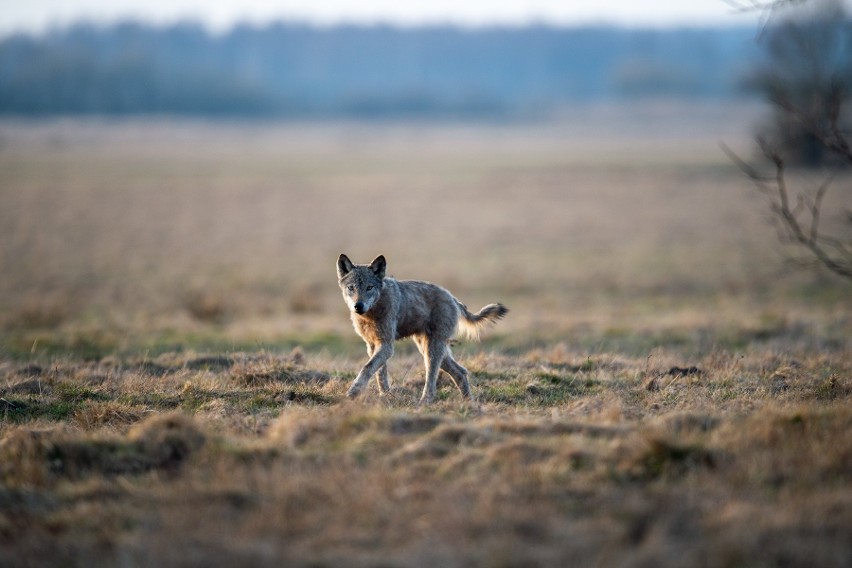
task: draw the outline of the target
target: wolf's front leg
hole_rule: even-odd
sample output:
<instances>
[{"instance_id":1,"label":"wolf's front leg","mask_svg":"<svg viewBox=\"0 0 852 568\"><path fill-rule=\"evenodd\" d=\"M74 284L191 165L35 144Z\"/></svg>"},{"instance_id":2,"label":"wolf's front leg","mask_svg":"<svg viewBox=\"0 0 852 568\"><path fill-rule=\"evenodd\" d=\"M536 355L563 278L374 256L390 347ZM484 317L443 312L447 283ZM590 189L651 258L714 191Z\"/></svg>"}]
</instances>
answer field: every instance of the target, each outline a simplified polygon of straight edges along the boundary
<instances>
[{"instance_id":1,"label":"wolf's front leg","mask_svg":"<svg viewBox=\"0 0 852 568\"><path fill-rule=\"evenodd\" d=\"M387 364L383 364L379 369L375 376L379 390L382 395L388 393L390 389L389 384ZM368 356L372 357L377 349L378 345L367 343Z\"/></svg>"},{"instance_id":2,"label":"wolf's front leg","mask_svg":"<svg viewBox=\"0 0 852 568\"><path fill-rule=\"evenodd\" d=\"M371 357L361 370L347 392L348 398L355 398L361 392L368 382L370 378L382 369L384 369L386 383L386 364L388 360L393 354L394 349L392 343L388 342L377 346Z\"/></svg>"}]
</instances>

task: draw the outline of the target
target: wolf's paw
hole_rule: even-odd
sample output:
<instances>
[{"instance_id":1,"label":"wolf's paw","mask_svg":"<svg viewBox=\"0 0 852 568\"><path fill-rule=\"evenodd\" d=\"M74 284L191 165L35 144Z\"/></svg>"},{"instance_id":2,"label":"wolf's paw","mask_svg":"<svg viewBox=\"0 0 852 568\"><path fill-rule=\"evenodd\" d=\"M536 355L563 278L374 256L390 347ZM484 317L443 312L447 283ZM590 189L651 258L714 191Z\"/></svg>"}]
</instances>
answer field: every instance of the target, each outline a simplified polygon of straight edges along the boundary
<instances>
[{"instance_id":1,"label":"wolf's paw","mask_svg":"<svg viewBox=\"0 0 852 568\"><path fill-rule=\"evenodd\" d=\"M424 393L420 398L418 402L418 406L428 406L434 401L435 397L435 393L430 393L428 394Z\"/></svg>"},{"instance_id":2,"label":"wolf's paw","mask_svg":"<svg viewBox=\"0 0 852 568\"><path fill-rule=\"evenodd\" d=\"M360 393L361 389L353 385L348 390L346 394L347 398L351 400L356 398Z\"/></svg>"}]
</instances>

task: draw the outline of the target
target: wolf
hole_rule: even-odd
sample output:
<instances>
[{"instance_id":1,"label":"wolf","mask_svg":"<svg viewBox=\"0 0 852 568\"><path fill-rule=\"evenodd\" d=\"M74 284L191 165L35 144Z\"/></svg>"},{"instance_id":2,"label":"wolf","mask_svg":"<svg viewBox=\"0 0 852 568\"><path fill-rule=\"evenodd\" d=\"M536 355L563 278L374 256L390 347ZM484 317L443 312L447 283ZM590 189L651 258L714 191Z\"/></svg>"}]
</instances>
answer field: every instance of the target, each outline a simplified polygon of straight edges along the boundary
<instances>
[{"instance_id":1,"label":"wolf","mask_svg":"<svg viewBox=\"0 0 852 568\"><path fill-rule=\"evenodd\" d=\"M476 313L472 313L446 289L429 282L413 280L397 280L386 275L387 260L381 254L368 265L355 264L344 254L340 254L337 261L338 282L345 301L350 310L355 331L366 343L369 358L346 393L349 398L356 398L375 374L380 394L386 394L389 389L387 362L393 354L395 340L411 336L423 357L426 370L426 381L418 404L428 404L434 400L438 375L442 370L446 372L464 397L474 402L468 378L468 371L453 358L449 344L459 328L470 338L477 339L483 326L501 319L508 313L508 309L500 303L489 304Z\"/></svg>"}]
</instances>

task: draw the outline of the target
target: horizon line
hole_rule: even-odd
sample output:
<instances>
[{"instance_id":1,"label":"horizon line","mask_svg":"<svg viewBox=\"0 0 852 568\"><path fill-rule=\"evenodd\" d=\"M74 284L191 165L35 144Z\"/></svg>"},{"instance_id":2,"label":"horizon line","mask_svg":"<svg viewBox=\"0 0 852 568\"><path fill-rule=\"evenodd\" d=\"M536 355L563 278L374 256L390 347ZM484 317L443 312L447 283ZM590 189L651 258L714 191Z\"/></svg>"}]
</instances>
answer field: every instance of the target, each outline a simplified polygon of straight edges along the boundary
<instances>
[{"instance_id":1,"label":"horizon line","mask_svg":"<svg viewBox=\"0 0 852 568\"><path fill-rule=\"evenodd\" d=\"M265 29L277 26L287 26L326 30L348 28L413 30L447 28L473 32L487 30L526 30L538 28L556 30L607 29L647 31L726 29L744 28L754 26L734 18L729 23L714 19L704 22L693 21L651 22L632 22L603 19L595 19L568 21L549 18L529 18L524 20L488 21L477 22L447 18L410 21L377 18L373 19L356 18L329 20L285 16L260 20L248 18L235 20L226 25L219 25L197 16L170 18L154 18L129 15L106 19L101 19L85 16L63 21L55 21L35 26L11 26L7 28L0 24L0 40L15 36L41 37L81 27L105 29L128 25L137 25L154 29L166 29L183 26L199 27L211 36L225 36L240 28Z\"/></svg>"}]
</instances>

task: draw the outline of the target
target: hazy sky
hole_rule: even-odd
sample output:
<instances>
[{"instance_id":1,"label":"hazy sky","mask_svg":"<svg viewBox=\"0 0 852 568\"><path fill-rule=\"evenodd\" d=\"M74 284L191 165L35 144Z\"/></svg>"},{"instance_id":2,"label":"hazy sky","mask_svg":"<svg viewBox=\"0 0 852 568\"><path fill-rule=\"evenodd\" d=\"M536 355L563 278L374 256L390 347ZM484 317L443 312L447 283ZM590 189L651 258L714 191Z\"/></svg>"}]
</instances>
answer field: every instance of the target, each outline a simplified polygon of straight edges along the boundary
<instances>
[{"instance_id":1,"label":"hazy sky","mask_svg":"<svg viewBox=\"0 0 852 568\"><path fill-rule=\"evenodd\" d=\"M260 0L0 0L0 34L17 30L36 31L82 19L103 22L132 18L161 23L190 19L200 21L217 30L223 30L240 21L260 22L285 18L324 24L342 22L383 22L409 25L423 23L448 22L470 25L540 22L568 24L587 23L610 23L641 26L663 26L671 24L705 25L755 22L757 15L736 15L724 0L549 0L512 1L506 0L294 0L286 1Z\"/></svg>"}]
</instances>

